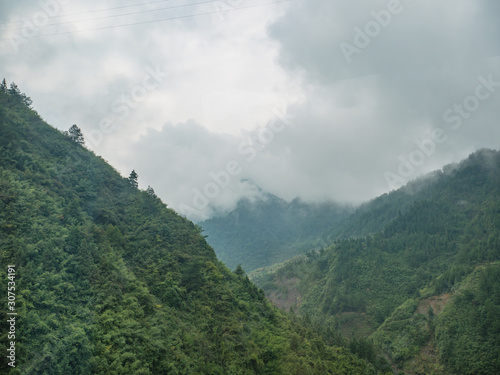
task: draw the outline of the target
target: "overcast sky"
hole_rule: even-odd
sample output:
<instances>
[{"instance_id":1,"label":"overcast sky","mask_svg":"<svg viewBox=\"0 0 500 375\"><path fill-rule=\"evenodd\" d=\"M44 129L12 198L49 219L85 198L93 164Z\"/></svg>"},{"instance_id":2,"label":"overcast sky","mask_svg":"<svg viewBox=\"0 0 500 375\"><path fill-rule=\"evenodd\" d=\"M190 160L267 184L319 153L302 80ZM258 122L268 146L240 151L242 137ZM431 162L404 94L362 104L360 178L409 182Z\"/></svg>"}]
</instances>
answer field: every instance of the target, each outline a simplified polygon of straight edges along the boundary
<instances>
[{"instance_id":1,"label":"overcast sky","mask_svg":"<svg viewBox=\"0 0 500 375\"><path fill-rule=\"evenodd\" d=\"M219 209L230 209L241 196L254 197L260 193L248 180L287 200L297 197L310 201L362 202L395 188L416 177L461 159L481 147L500 149L500 5L499 1L449 0L387 0L383 1L295 0L236 0L104 1L45 0L12 2L0 5L0 73L33 99L34 107L48 123L64 131L75 122L84 132L88 147L106 159L126 177L133 168L138 172L141 189L151 185L166 204L195 220L206 217Z\"/></svg>"}]
</instances>

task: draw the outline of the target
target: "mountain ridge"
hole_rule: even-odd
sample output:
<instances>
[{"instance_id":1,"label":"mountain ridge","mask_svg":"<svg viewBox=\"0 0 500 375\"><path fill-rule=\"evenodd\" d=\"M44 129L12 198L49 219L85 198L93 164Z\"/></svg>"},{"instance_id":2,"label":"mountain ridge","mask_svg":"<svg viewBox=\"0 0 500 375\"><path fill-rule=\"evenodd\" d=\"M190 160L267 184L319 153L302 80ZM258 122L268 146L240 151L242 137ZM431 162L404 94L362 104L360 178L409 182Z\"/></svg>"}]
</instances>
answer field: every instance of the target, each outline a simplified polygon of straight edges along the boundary
<instances>
[{"instance_id":1,"label":"mountain ridge","mask_svg":"<svg viewBox=\"0 0 500 375\"><path fill-rule=\"evenodd\" d=\"M235 209L223 216L213 218L199 223L203 229L208 241L215 250L219 258L232 269L239 265L249 272L257 268L281 262L303 253L311 248L311 243L315 243L323 231L327 230L332 224L339 222L353 210L349 206L332 203L306 203L297 198L288 202L272 194L263 192L264 199L251 200L245 199L239 201ZM325 246L321 242L316 246Z\"/></svg>"},{"instance_id":2,"label":"mountain ridge","mask_svg":"<svg viewBox=\"0 0 500 375\"><path fill-rule=\"evenodd\" d=\"M249 281L243 272L233 273L218 260L213 250L205 241L199 227L168 208L154 195L138 189L103 160L63 133L45 123L31 107L31 101L14 86L0 91L0 264L16 265L15 311L18 315L15 338L7 341L8 325L6 311L2 309L0 345L12 341L14 360L10 366L4 359L0 365L1 373L12 374L255 374L336 374L364 372L374 368L372 364L351 353L348 348L329 345L310 329L295 323L268 303L262 291ZM7 268L1 267L0 279L7 280Z\"/></svg>"},{"instance_id":3,"label":"mountain ridge","mask_svg":"<svg viewBox=\"0 0 500 375\"><path fill-rule=\"evenodd\" d=\"M364 207L353 216L354 237L337 237L328 248L299 257L269 271L264 270L252 272L252 280L264 289L267 296L280 304L291 294L296 296L297 303L290 305L295 312L309 317L324 326L331 325L353 340L367 340L386 353L397 370L412 374L490 374L500 372L500 364L497 360L500 350L498 318L495 313L500 310L500 269L498 265L500 258L500 151L482 149L472 154L465 160L432 175L430 183L424 179L417 182L421 188L409 201L404 188L382 197ZM447 302L434 310L431 302L440 298ZM387 217L397 215L391 220L376 222L378 217L387 211ZM378 231L366 231L359 222L378 227Z\"/></svg>"}]
</instances>

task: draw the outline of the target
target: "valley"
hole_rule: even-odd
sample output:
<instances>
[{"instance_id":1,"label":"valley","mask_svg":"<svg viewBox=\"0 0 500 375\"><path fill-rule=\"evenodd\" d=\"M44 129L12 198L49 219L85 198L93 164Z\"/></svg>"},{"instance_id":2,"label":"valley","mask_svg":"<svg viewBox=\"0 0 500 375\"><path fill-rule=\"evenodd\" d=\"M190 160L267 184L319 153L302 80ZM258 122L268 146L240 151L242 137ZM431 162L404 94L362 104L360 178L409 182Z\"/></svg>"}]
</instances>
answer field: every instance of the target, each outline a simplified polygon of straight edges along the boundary
<instances>
[{"instance_id":1,"label":"valley","mask_svg":"<svg viewBox=\"0 0 500 375\"><path fill-rule=\"evenodd\" d=\"M480 329L500 307L498 298L500 247L500 153L492 150L480 150L458 164L446 166L441 170L412 182L400 189L368 202L331 225L319 238L328 238L329 245L320 248L312 239L309 247L289 260L249 271L250 279L264 290L267 296L277 307L317 322L321 327L330 326L349 340L367 340L399 370L409 374L445 373L496 373L500 343L496 337L498 324L489 325L487 334ZM478 277L484 280L485 293L481 302L472 296L478 293L476 281ZM459 330L452 317L460 314L464 317ZM472 350L481 351L481 359L468 353ZM468 335L474 332L479 341L474 342ZM236 258L239 249L235 247L232 255ZM463 292L470 296L465 301L462 296ZM462 371L463 367L476 370ZM225 220L232 219L230 213Z\"/></svg>"}]
</instances>

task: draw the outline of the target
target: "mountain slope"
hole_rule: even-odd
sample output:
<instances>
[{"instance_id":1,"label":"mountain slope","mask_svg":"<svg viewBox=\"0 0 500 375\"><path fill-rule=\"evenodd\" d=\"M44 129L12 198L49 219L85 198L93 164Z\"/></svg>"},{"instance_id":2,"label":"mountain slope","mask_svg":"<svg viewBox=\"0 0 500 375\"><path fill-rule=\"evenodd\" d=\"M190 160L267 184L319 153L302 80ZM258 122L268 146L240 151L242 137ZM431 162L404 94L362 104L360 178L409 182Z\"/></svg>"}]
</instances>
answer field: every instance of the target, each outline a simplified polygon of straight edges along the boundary
<instances>
[{"instance_id":1,"label":"mountain slope","mask_svg":"<svg viewBox=\"0 0 500 375\"><path fill-rule=\"evenodd\" d=\"M321 234L331 227L336 225L351 212L350 208L331 203L315 204L304 203L297 199L287 202L269 193L263 193L262 198L252 202L248 200L241 200L235 209L226 215L204 221L200 224L207 236L207 240L215 250L219 259L229 267L233 269L239 264L247 271L285 261L296 255L304 253L312 248L326 245L321 239Z\"/></svg>"},{"instance_id":2,"label":"mountain slope","mask_svg":"<svg viewBox=\"0 0 500 375\"><path fill-rule=\"evenodd\" d=\"M268 267L288 260L297 255L302 255L309 251L327 247L339 239L357 238L376 233L382 230L401 213L405 213L416 200L428 199L432 186L438 182L442 174L451 172L455 166L445 166L446 171L437 172L411 182L406 186L389 194L385 194L359 206L355 209L350 206L331 203L306 203L296 199L289 203L271 194L262 192L261 198L251 201L246 199L239 202L234 210L226 214L206 220L200 223L207 237L207 241L211 244L220 260L233 269L239 264L250 273L257 268Z\"/></svg>"},{"instance_id":3,"label":"mountain slope","mask_svg":"<svg viewBox=\"0 0 500 375\"><path fill-rule=\"evenodd\" d=\"M168 208L155 196L138 190L103 160L47 124L30 107L31 101L17 89L1 89L0 94L0 280L7 280L7 272L15 271L15 308L17 314L15 338L8 340L9 324L3 307L0 341L5 353L5 343L15 342L15 362L1 361L1 373L12 374L358 374L374 369L372 365L351 354L347 349L329 346L309 330L291 321L267 302L263 293L241 273L232 273L219 261L197 227ZM1 306L8 306L5 298Z\"/></svg>"},{"instance_id":4,"label":"mountain slope","mask_svg":"<svg viewBox=\"0 0 500 375\"><path fill-rule=\"evenodd\" d=\"M485 327L496 327L500 321L495 313L500 307L500 301L497 297L497 283L500 273L496 262L500 261L500 152L481 149L459 164L434 174L430 181L420 180L421 189L413 195L414 201L401 210L401 197L406 191L393 192L382 198L386 204L386 211L399 213L383 229L370 236L339 240L327 249L290 262L273 272L253 278L278 305L290 295L296 295L294 309L340 329L346 335L361 338L369 337L396 364L409 373L491 374L500 372L500 363L496 360L500 344L500 336L484 332ZM383 205L377 205L371 213L368 206L362 214L365 218L376 217ZM485 266L486 281L482 283L469 281L477 274L481 274ZM363 229L352 225L352 233L363 233ZM456 315L460 320L459 325L452 319Z\"/></svg>"}]
</instances>

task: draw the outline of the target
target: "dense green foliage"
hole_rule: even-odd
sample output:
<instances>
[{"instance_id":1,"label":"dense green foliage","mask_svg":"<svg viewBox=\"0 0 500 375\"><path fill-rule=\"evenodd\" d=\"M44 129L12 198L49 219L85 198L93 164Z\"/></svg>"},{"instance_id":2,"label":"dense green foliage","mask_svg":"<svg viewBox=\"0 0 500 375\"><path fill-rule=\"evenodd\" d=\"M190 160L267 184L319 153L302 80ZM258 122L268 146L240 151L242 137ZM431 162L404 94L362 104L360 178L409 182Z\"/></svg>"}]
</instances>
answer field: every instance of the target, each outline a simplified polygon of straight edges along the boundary
<instances>
[{"instance_id":1,"label":"dense green foliage","mask_svg":"<svg viewBox=\"0 0 500 375\"><path fill-rule=\"evenodd\" d=\"M16 367L12 369L2 359L0 373L9 374L247 374L375 374L373 366L344 347L331 346L312 330L288 318L265 299L263 291L250 282L241 269L235 274L218 261L212 249L204 240L200 228L169 209L156 197L153 190L139 191L133 183L121 176L103 160L84 148L80 138L74 139L47 125L30 107L31 101L14 86L12 90L0 89L0 281L7 286L7 263L16 265L16 309L19 315L16 328ZM5 353L8 327L5 312L0 327L1 350ZM6 298L2 297L2 312L7 305Z\"/></svg>"},{"instance_id":2,"label":"dense green foliage","mask_svg":"<svg viewBox=\"0 0 500 375\"><path fill-rule=\"evenodd\" d=\"M436 319L436 343L444 362L453 372L465 374L491 374L498 373L500 368L500 263L496 263L484 266L480 266L465 280L461 284L450 303Z\"/></svg>"},{"instance_id":3,"label":"dense green foliage","mask_svg":"<svg viewBox=\"0 0 500 375\"><path fill-rule=\"evenodd\" d=\"M344 227L357 238L339 239L331 247L288 262L280 268L270 273L255 273L253 280L278 302L291 292L286 280L294 280L295 290L300 296L294 308L326 325L330 324L349 336L368 337L396 363L410 373L432 373L485 374L500 373L499 350L500 301L498 295L499 271L496 262L500 261L500 152L482 149L458 165L450 166L401 190L384 196L366 205L345 222ZM370 232L378 227L374 218L380 215L383 229L363 238L364 228L356 228L356 223L368 224ZM436 359L424 353L436 349ZM435 312L432 303L440 307Z\"/></svg>"},{"instance_id":4,"label":"dense green foliage","mask_svg":"<svg viewBox=\"0 0 500 375\"><path fill-rule=\"evenodd\" d=\"M327 245L323 238L323 233L338 223L350 213L353 209L330 203L316 204L306 203L296 199L289 203L269 193L263 193L261 198L255 201L245 200L240 201L235 209L228 214L207 220L199 224L207 236L207 240L215 250L218 258L231 268L235 267L239 264L247 271L285 261L299 254L303 254L312 248L319 248Z\"/></svg>"},{"instance_id":5,"label":"dense green foliage","mask_svg":"<svg viewBox=\"0 0 500 375\"><path fill-rule=\"evenodd\" d=\"M433 183L443 173L437 173L415 181L400 189L389 194L385 194L360 206L355 211L353 207L328 202L320 203L306 203L296 199L289 203L271 194L261 192L261 198L253 201L245 199L239 202L234 210L226 214L206 220L200 223L207 237L207 241L212 245L219 259L231 268L241 264L244 269L250 272L257 268L267 267L290 259L295 256L300 255L329 246L339 239L356 238L380 232L399 215L406 212L415 200L428 199L429 191L426 187ZM446 169L453 169L449 165Z\"/></svg>"}]
</instances>

